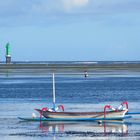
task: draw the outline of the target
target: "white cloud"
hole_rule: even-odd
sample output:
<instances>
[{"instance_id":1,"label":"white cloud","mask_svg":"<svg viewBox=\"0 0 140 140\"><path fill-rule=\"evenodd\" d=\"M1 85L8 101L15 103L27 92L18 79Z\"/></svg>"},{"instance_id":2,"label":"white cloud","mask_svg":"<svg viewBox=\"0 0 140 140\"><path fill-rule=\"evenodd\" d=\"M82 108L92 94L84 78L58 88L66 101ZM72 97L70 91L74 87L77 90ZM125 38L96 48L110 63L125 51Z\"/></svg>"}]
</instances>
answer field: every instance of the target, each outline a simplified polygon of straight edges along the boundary
<instances>
[{"instance_id":1,"label":"white cloud","mask_svg":"<svg viewBox=\"0 0 140 140\"><path fill-rule=\"evenodd\" d=\"M117 14L128 12L132 13L133 12L139 13L140 0L89 0L0 0L0 26L15 24L21 25L27 23L32 24L53 22L56 23L58 19L58 21L73 20L71 21L76 20L79 18L84 18L88 19L101 16Z\"/></svg>"},{"instance_id":2,"label":"white cloud","mask_svg":"<svg viewBox=\"0 0 140 140\"><path fill-rule=\"evenodd\" d=\"M62 5L65 10L71 10L75 8L78 8L88 5L89 1L90 0L61 0ZM59 1L60 3L60 0Z\"/></svg>"},{"instance_id":3,"label":"white cloud","mask_svg":"<svg viewBox=\"0 0 140 140\"><path fill-rule=\"evenodd\" d=\"M49 1L41 0L40 1L39 3L34 3L33 2L32 7L31 9L32 13L37 13L41 14L40 13L45 15L46 14L51 14L51 13L55 14L69 12L78 10L82 10L82 7L84 7L88 5L90 0L53 0Z\"/></svg>"}]
</instances>

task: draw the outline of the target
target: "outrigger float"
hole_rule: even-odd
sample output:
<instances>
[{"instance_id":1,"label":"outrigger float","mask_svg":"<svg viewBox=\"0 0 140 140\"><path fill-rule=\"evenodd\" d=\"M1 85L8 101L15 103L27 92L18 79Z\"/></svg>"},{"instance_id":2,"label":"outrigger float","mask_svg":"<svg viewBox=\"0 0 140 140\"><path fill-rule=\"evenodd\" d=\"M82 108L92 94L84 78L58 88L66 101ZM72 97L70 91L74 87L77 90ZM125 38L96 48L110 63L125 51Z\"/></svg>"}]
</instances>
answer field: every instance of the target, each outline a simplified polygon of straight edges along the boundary
<instances>
[{"instance_id":1,"label":"outrigger float","mask_svg":"<svg viewBox=\"0 0 140 140\"><path fill-rule=\"evenodd\" d=\"M128 112L128 102L125 101L121 103L121 104L118 108L114 108L109 105L105 105L104 110L101 112L65 112L64 110L64 106L62 105L60 105L56 107L55 102L55 77L53 73L53 108L50 109L46 107L41 109L34 109L40 113L40 117L36 117L34 114L31 118L17 117L21 120L26 121L96 121L100 122L105 121L121 121L125 119L131 118L132 117L128 115L135 115L140 114L140 112Z\"/></svg>"}]
</instances>

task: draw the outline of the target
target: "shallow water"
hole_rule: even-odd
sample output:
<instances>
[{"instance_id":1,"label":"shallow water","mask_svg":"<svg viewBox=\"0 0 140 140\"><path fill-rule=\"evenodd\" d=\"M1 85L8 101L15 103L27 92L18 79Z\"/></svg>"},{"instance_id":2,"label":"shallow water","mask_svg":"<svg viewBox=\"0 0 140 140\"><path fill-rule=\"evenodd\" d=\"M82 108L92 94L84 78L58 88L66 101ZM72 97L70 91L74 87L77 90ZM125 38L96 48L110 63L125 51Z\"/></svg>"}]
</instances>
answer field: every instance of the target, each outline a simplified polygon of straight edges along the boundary
<instances>
[{"instance_id":1,"label":"shallow water","mask_svg":"<svg viewBox=\"0 0 140 140\"><path fill-rule=\"evenodd\" d=\"M140 116L134 117L123 122L115 123L103 123L99 124L96 122L46 122L42 123L38 122L21 122L17 117L25 116L26 117L32 116L33 111L38 115L34 110L34 108L51 107L52 105L52 79L50 76L42 77L10 77L6 77L0 78L0 103L1 107L0 120L0 138L7 140L7 139L12 140L32 139L36 140L53 139L91 139L140 139ZM130 111L140 111L140 77L135 76L123 76L98 76L96 77L90 76L86 79L81 76L72 76L66 77L60 76L56 76L56 100L57 104L64 104L65 110L70 111L102 111L105 104L110 104L116 108L122 101L128 101Z\"/></svg>"}]
</instances>

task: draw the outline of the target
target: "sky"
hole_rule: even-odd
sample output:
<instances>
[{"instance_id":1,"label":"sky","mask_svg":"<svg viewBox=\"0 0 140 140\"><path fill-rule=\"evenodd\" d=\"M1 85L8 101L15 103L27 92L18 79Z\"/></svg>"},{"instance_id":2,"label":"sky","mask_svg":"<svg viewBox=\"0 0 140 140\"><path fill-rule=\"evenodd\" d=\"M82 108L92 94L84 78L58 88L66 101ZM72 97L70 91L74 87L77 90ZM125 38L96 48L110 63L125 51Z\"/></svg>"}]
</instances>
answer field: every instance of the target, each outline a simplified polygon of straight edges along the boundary
<instances>
[{"instance_id":1,"label":"sky","mask_svg":"<svg viewBox=\"0 0 140 140\"><path fill-rule=\"evenodd\" d=\"M140 0L1 0L0 3L0 60L5 62L5 46L8 41L11 47L11 55L13 61L136 61L140 60Z\"/></svg>"}]
</instances>

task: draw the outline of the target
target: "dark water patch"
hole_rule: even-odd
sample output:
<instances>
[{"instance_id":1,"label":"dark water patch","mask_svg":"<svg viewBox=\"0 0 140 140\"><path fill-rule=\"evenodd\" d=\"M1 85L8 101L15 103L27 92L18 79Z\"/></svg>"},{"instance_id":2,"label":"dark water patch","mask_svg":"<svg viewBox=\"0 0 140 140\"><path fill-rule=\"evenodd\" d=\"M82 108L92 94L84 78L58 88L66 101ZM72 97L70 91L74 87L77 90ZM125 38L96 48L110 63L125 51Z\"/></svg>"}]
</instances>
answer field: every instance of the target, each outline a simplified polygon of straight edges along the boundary
<instances>
[{"instance_id":1,"label":"dark water patch","mask_svg":"<svg viewBox=\"0 0 140 140\"><path fill-rule=\"evenodd\" d=\"M69 131L64 133L66 134L64 135L69 136L82 137L100 137L109 136L113 137L111 136L120 137L125 137L125 134L121 134L120 132L120 134L116 133L108 133L104 134L106 133L102 133L88 132L79 132L81 131L77 132L73 131Z\"/></svg>"},{"instance_id":2,"label":"dark water patch","mask_svg":"<svg viewBox=\"0 0 140 140\"><path fill-rule=\"evenodd\" d=\"M87 137L87 138L94 137L111 137L109 138L114 137L120 137L129 138L127 137L132 138L130 137L140 138L140 132L130 133L126 134L116 133L105 133L107 134L103 133L87 132L83 132L79 131L79 132L72 131L68 131L64 133L54 133L56 134L51 133L47 134L48 133L41 133L37 131L33 131L35 132L23 132L14 134L14 133L9 134L9 136L14 136L29 137L47 137L45 136L50 137L68 137L66 138L71 137L84 137L82 138Z\"/></svg>"},{"instance_id":3,"label":"dark water patch","mask_svg":"<svg viewBox=\"0 0 140 140\"><path fill-rule=\"evenodd\" d=\"M13 134L9 134L9 136L16 136L29 137L42 137L47 135L43 134L39 134L38 131L34 131L36 132L24 132Z\"/></svg>"}]
</instances>

